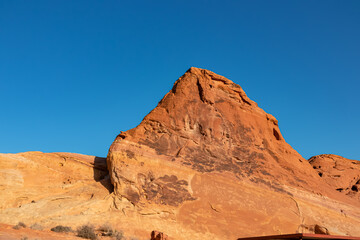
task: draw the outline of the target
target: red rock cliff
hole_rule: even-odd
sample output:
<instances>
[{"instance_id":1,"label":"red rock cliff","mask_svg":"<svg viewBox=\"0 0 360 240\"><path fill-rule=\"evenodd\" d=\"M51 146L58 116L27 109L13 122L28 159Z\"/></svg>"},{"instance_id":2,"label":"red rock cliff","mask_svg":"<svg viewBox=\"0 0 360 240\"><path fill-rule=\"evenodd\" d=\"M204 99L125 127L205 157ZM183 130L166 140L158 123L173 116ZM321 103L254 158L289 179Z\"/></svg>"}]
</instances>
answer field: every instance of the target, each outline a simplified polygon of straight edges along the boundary
<instances>
[{"instance_id":1,"label":"red rock cliff","mask_svg":"<svg viewBox=\"0 0 360 240\"><path fill-rule=\"evenodd\" d=\"M191 68L177 80L171 90L136 128L119 134L111 146L108 155L108 167L118 200L118 208L140 215L139 222L145 223L147 216L152 216L152 229L159 229L173 237L186 232L197 239L203 238L226 239L252 235L287 233L299 231L310 231L316 225L329 229L331 233L356 234L360 235L359 210L353 211L352 226L358 226L354 228L348 226L338 227L337 222L344 217L343 213L349 204L359 204L338 193L325 184L323 180L306 160L301 157L283 138L276 119L258 107L256 103L249 99L241 87L226 78L204 69ZM325 222L324 213L330 219ZM334 200L325 200L323 196ZM336 209L341 206L342 211Z\"/></svg>"}]
</instances>

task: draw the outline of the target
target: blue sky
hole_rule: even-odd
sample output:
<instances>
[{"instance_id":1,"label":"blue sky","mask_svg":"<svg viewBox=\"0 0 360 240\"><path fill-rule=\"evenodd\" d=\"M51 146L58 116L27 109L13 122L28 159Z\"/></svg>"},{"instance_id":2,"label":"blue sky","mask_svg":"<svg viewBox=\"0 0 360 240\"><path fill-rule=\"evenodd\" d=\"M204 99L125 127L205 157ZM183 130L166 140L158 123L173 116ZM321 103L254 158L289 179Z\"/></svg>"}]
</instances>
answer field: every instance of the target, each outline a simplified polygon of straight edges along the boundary
<instances>
[{"instance_id":1,"label":"blue sky","mask_svg":"<svg viewBox=\"0 0 360 240\"><path fill-rule=\"evenodd\" d=\"M60 152L74 152L106 157L109 146L119 132L135 127L171 88L175 80L191 66L209 69L232 80L242 86L249 97L278 119L281 131L287 142L306 158L317 154L330 153L360 160L360 108L359 104L360 72L360 1L258 1L107 1L25 1L1 0L0 8L0 152L10 153L29 151Z\"/></svg>"}]
</instances>

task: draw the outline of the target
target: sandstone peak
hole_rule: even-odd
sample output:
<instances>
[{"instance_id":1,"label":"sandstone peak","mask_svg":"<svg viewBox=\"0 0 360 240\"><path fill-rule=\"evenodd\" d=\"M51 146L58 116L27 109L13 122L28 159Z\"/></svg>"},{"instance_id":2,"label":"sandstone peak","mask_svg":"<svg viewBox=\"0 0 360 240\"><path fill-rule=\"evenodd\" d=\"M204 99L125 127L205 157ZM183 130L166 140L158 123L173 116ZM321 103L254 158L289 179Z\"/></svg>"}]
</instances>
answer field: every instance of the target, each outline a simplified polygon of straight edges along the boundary
<instances>
[{"instance_id":1,"label":"sandstone peak","mask_svg":"<svg viewBox=\"0 0 360 240\"><path fill-rule=\"evenodd\" d=\"M25 236L55 239L61 236L47 230L42 231L25 229L16 230L9 226L21 221L30 226L42 225L47 229L60 225L73 227L90 222L98 226L105 224L123 230L126 237L148 238L150 230L152 239L215 239L236 239L240 237L297 233L318 233L340 235L360 236L360 174L359 162L334 155L319 155L306 161L283 139L276 119L258 107L237 84L208 70L191 68L178 80L154 110L149 113L137 127L120 134L111 145L107 159L71 153L52 153L30 152L15 154L0 154L0 190L5 194L0 194L0 224L0 230L6 239L18 239Z\"/></svg>"},{"instance_id":2,"label":"sandstone peak","mask_svg":"<svg viewBox=\"0 0 360 240\"><path fill-rule=\"evenodd\" d=\"M195 84L199 89L199 96L202 101L210 104L214 104L214 100L212 96L217 89L215 88L220 88L224 91L231 95L240 102L243 102L249 105L256 104L256 103L250 100L240 86L236 84L230 80L209 70L193 67L191 67L185 74L176 81L172 90L174 94L175 92L181 90L177 88L188 88L192 85L186 84L179 84L184 81L189 81L194 76L198 81L191 81L190 84ZM189 93L187 90L183 93Z\"/></svg>"},{"instance_id":3,"label":"sandstone peak","mask_svg":"<svg viewBox=\"0 0 360 240\"><path fill-rule=\"evenodd\" d=\"M139 216L139 225L147 224L150 229L157 229L177 239L234 239L243 236L301 232L314 232L315 226L319 226L334 234L360 234L359 203L335 190L315 171L311 165L286 142L281 134L277 120L260 108L245 93L241 87L230 80L208 70L192 67L174 83L173 87L137 127L118 135L109 150L107 162L111 180L114 186L115 204L126 216ZM347 224L339 225L339 221Z\"/></svg>"},{"instance_id":4,"label":"sandstone peak","mask_svg":"<svg viewBox=\"0 0 360 240\"><path fill-rule=\"evenodd\" d=\"M126 132L119 134L110 149L109 158L121 145L122 141L130 142L149 147L159 155L170 157L172 161L178 161L199 171L203 172L228 170L239 175L249 175L256 169L261 169L260 165L270 161L263 155L266 154L277 165L288 164L296 166L302 174L313 175L311 170L305 173L310 167L290 146L286 144L282 136L276 119L258 107L256 103L250 99L239 85L226 78L208 70L192 67L174 83L173 89L159 102L158 106L145 117L139 126ZM288 153L292 156L284 158L284 154L279 154L284 148L289 149ZM247 164L243 164L246 158ZM295 160L290 160L295 156Z\"/></svg>"}]
</instances>

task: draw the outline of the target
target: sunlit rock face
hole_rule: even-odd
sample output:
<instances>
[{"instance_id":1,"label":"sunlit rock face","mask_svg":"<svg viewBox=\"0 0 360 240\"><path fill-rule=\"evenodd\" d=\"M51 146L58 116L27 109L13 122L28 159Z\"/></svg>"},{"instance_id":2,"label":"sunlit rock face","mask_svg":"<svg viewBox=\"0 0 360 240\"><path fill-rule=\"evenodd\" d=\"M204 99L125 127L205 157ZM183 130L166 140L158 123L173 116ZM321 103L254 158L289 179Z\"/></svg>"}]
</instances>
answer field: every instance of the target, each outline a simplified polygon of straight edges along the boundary
<instances>
[{"instance_id":1,"label":"sunlit rock face","mask_svg":"<svg viewBox=\"0 0 360 240\"><path fill-rule=\"evenodd\" d=\"M123 231L127 238L149 239L150 234L170 239L236 239L240 237L303 232L360 236L360 219L359 188L360 171L358 162L333 155L316 156L307 161L286 143L282 136L276 119L259 108L256 103L249 99L240 86L221 76L203 69L191 68L179 80L153 111L147 115L138 127L119 134L111 146L107 159L71 153L53 153L31 152L15 154L0 154L0 231L6 239L20 239L25 235L31 238L71 239L61 235L54 235L47 230L58 225L77 227L89 223L99 226L110 224L116 229ZM39 224L46 228L43 232L27 229L15 230L11 227L20 221L28 225Z\"/></svg>"},{"instance_id":2,"label":"sunlit rock face","mask_svg":"<svg viewBox=\"0 0 360 240\"><path fill-rule=\"evenodd\" d=\"M235 239L242 236L303 232L315 232L318 228L333 234L360 235L360 215L359 202L339 193L325 182L305 159L286 143L282 136L276 119L257 106L255 102L249 99L241 87L224 77L207 70L191 67L183 76L179 78L154 110L150 112L136 128L119 134L111 146L108 155L107 162L116 197L116 206L126 215L136 216L139 226L148 226L166 233L176 239Z\"/></svg>"},{"instance_id":3,"label":"sunlit rock face","mask_svg":"<svg viewBox=\"0 0 360 240\"><path fill-rule=\"evenodd\" d=\"M343 157L331 154L324 154L316 156L309 159L309 162L322 178L335 190L353 198L359 201L360 199L360 161L355 160L351 160Z\"/></svg>"}]
</instances>

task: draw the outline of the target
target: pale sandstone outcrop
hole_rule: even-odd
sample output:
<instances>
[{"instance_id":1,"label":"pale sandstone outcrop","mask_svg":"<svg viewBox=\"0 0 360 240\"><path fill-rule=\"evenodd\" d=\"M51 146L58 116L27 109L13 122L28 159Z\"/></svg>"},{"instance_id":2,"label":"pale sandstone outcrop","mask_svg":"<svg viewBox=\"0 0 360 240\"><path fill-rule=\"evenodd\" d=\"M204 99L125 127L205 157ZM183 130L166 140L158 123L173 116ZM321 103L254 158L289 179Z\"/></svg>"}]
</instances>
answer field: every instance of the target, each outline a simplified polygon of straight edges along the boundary
<instances>
[{"instance_id":1,"label":"pale sandstone outcrop","mask_svg":"<svg viewBox=\"0 0 360 240\"><path fill-rule=\"evenodd\" d=\"M106 168L106 159L78 154L64 153L25 152L17 154L0 154L0 222L10 224L15 224L20 221L25 222L28 226L36 222L45 226L53 226L53 224L73 224L77 220L74 218L70 221L71 216L78 216L80 224L82 221L80 216L89 213L97 213L104 205L108 209L112 200L109 194L113 190L108 178L108 172Z\"/></svg>"},{"instance_id":2,"label":"pale sandstone outcrop","mask_svg":"<svg viewBox=\"0 0 360 240\"><path fill-rule=\"evenodd\" d=\"M126 236L150 237L151 229L135 231L136 221L130 217L123 216L123 212L116 209L114 205L113 188L111 184L106 166L106 159L97 157L71 153L56 153L26 152L15 154L0 154L0 224L0 239L18 239L25 237L32 239L75 239L74 234L69 236L50 232L50 228L60 225L69 226L74 229L78 226L89 223L98 226L109 223L116 229L124 231ZM5 224L15 225L19 222L24 222L29 228L15 230ZM29 227L34 224L38 224L44 227L44 231L32 231Z\"/></svg>"}]
</instances>

